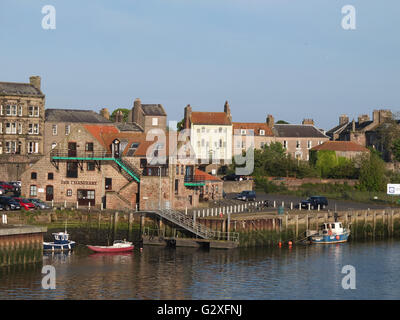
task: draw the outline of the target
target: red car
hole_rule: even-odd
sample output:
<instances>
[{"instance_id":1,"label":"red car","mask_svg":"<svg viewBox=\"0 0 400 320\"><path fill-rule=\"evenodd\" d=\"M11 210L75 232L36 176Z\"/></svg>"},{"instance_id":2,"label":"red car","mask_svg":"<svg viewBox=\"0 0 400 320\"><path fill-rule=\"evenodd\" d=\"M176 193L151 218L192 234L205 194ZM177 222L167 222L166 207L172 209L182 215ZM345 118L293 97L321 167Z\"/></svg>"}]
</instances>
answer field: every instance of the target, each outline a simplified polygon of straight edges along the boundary
<instances>
[{"instance_id":1,"label":"red car","mask_svg":"<svg viewBox=\"0 0 400 320\"><path fill-rule=\"evenodd\" d=\"M28 211L29 210L31 210L35 209L35 205L32 203L27 199L16 197L17 198L13 198L17 201L18 201L21 206L21 210L23 208Z\"/></svg>"},{"instance_id":2,"label":"red car","mask_svg":"<svg viewBox=\"0 0 400 320\"><path fill-rule=\"evenodd\" d=\"M14 186L11 185L6 182L2 181L0 181L0 187L1 187L7 192L13 192L14 190Z\"/></svg>"}]
</instances>

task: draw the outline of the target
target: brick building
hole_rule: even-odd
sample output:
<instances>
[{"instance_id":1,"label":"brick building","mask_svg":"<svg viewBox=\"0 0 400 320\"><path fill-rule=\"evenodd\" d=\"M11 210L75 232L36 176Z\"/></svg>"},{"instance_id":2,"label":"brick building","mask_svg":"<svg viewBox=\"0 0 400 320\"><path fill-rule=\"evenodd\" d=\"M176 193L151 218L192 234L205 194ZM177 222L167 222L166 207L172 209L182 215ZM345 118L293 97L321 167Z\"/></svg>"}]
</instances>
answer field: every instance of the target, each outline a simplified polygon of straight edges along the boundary
<instances>
[{"instance_id":1,"label":"brick building","mask_svg":"<svg viewBox=\"0 0 400 320\"><path fill-rule=\"evenodd\" d=\"M38 76L30 76L30 83L22 83L0 82L0 174L3 180L19 180L22 172L26 169L28 165L37 161L43 153L44 127L45 111L45 96L41 90L41 78Z\"/></svg>"}]
</instances>

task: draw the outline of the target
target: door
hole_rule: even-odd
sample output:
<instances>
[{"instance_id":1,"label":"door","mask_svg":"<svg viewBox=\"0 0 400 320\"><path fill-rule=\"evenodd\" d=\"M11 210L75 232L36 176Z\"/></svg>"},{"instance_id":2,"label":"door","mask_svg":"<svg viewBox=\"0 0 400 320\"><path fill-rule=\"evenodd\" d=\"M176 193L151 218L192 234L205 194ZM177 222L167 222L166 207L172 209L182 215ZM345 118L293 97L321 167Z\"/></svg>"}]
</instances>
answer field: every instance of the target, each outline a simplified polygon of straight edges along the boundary
<instances>
[{"instance_id":1,"label":"door","mask_svg":"<svg viewBox=\"0 0 400 320\"><path fill-rule=\"evenodd\" d=\"M109 191L112 190L112 178L105 178L105 190Z\"/></svg>"},{"instance_id":2,"label":"door","mask_svg":"<svg viewBox=\"0 0 400 320\"><path fill-rule=\"evenodd\" d=\"M77 194L78 205L84 206L88 206L90 202L91 207L95 205L95 190L78 189Z\"/></svg>"},{"instance_id":3,"label":"door","mask_svg":"<svg viewBox=\"0 0 400 320\"><path fill-rule=\"evenodd\" d=\"M46 187L46 201L52 201L54 198L54 190L53 186L49 185L47 186Z\"/></svg>"},{"instance_id":4,"label":"door","mask_svg":"<svg viewBox=\"0 0 400 320\"><path fill-rule=\"evenodd\" d=\"M69 142L68 145L68 157L76 157L77 155L77 144L74 142Z\"/></svg>"}]
</instances>

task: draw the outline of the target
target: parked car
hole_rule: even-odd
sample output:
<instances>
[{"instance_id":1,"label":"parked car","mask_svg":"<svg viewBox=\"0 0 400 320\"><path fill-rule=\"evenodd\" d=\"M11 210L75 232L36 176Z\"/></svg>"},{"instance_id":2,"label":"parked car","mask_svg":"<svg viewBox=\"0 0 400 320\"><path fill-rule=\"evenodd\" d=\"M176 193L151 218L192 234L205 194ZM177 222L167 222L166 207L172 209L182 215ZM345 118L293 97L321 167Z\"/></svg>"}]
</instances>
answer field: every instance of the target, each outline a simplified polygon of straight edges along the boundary
<instances>
[{"instance_id":1,"label":"parked car","mask_svg":"<svg viewBox=\"0 0 400 320\"><path fill-rule=\"evenodd\" d=\"M35 205L36 209L40 209L44 210L45 209L49 209L51 208L48 204L44 202L39 199L33 198L29 198L28 200L33 204Z\"/></svg>"},{"instance_id":2,"label":"parked car","mask_svg":"<svg viewBox=\"0 0 400 320\"><path fill-rule=\"evenodd\" d=\"M9 184L14 187L13 191L15 193L20 193L21 189L21 183L17 181L12 181L7 184Z\"/></svg>"},{"instance_id":3,"label":"parked car","mask_svg":"<svg viewBox=\"0 0 400 320\"><path fill-rule=\"evenodd\" d=\"M256 193L253 191L243 191L237 195L236 199L240 200L249 201L255 201L256 199Z\"/></svg>"},{"instance_id":4,"label":"parked car","mask_svg":"<svg viewBox=\"0 0 400 320\"><path fill-rule=\"evenodd\" d=\"M239 176L235 174L231 174L224 176L222 179L225 181L239 181L240 176Z\"/></svg>"},{"instance_id":5,"label":"parked car","mask_svg":"<svg viewBox=\"0 0 400 320\"><path fill-rule=\"evenodd\" d=\"M22 208L28 211L28 210L32 210L36 208L34 204L29 201L28 199L17 197L13 198L20 203L21 208Z\"/></svg>"},{"instance_id":6,"label":"parked car","mask_svg":"<svg viewBox=\"0 0 400 320\"><path fill-rule=\"evenodd\" d=\"M310 208L315 209L317 209L319 204L320 206L320 208L323 209L328 206L328 200L325 198L327 197L319 196L313 196L305 200L301 201L301 205L302 209L308 209L310 203Z\"/></svg>"},{"instance_id":7,"label":"parked car","mask_svg":"<svg viewBox=\"0 0 400 320\"><path fill-rule=\"evenodd\" d=\"M4 195L6 192L4 188L0 187L0 195Z\"/></svg>"},{"instance_id":8,"label":"parked car","mask_svg":"<svg viewBox=\"0 0 400 320\"><path fill-rule=\"evenodd\" d=\"M13 186L8 183L4 181L0 181L0 187L4 189L7 192L13 192L14 190L14 186Z\"/></svg>"},{"instance_id":9,"label":"parked car","mask_svg":"<svg viewBox=\"0 0 400 320\"><path fill-rule=\"evenodd\" d=\"M3 205L5 211L13 210L20 210L21 208L19 201L11 197L7 196L1 196L0 199L0 204Z\"/></svg>"}]
</instances>

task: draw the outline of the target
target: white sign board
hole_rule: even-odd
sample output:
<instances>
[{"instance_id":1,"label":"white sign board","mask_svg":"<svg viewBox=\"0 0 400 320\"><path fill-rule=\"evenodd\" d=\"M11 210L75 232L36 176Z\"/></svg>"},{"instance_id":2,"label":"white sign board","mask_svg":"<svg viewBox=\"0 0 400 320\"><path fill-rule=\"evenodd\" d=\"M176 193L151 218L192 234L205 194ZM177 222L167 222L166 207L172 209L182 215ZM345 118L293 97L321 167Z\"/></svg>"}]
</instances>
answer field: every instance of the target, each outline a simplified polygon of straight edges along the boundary
<instances>
[{"instance_id":1,"label":"white sign board","mask_svg":"<svg viewBox=\"0 0 400 320\"><path fill-rule=\"evenodd\" d=\"M390 195L400 195L400 184L387 184L387 194Z\"/></svg>"},{"instance_id":2,"label":"white sign board","mask_svg":"<svg viewBox=\"0 0 400 320\"><path fill-rule=\"evenodd\" d=\"M44 188L38 188L38 192L40 193L44 193Z\"/></svg>"}]
</instances>

